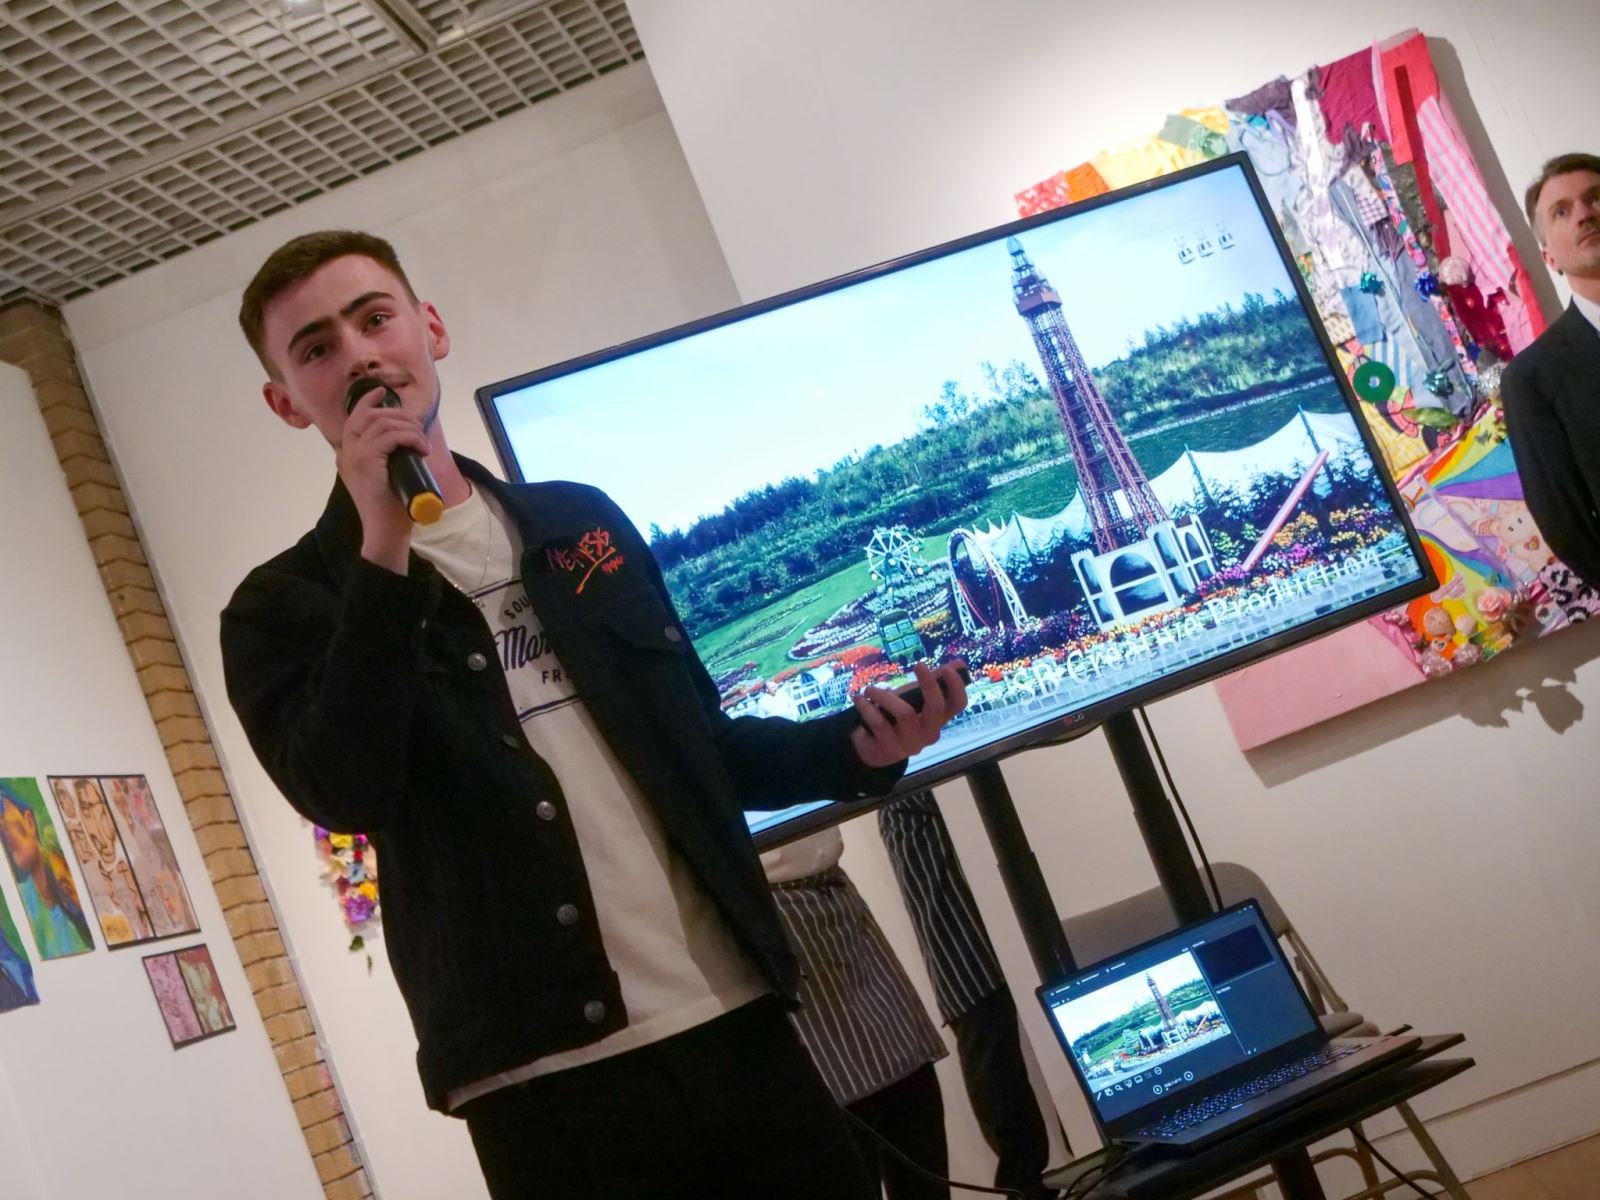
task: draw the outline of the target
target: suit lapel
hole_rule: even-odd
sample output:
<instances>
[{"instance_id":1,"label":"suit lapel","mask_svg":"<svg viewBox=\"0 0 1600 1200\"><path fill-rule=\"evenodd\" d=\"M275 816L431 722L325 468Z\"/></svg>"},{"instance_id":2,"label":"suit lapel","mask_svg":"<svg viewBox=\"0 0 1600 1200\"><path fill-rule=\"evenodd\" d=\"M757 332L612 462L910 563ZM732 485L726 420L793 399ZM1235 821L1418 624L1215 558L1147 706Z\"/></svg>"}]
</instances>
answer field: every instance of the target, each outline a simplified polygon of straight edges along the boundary
<instances>
[{"instance_id":1,"label":"suit lapel","mask_svg":"<svg viewBox=\"0 0 1600 1200\"><path fill-rule=\"evenodd\" d=\"M1593 370L1600 369L1600 332L1574 304L1570 305L1559 322L1566 344L1582 369Z\"/></svg>"},{"instance_id":2,"label":"suit lapel","mask_svg":"<svg viewBox=\"0 0 1600 1200\"><path fill-rule=\"evenodd\" d=\"M1594 410L1600 402L1600 334L1574 303L1570 305L1548 332L1559 339L1550 358L1553 379L1558 389L1556 402L1570 428L1600 428L1600 414Z\"/></svg>"}]
</instances>

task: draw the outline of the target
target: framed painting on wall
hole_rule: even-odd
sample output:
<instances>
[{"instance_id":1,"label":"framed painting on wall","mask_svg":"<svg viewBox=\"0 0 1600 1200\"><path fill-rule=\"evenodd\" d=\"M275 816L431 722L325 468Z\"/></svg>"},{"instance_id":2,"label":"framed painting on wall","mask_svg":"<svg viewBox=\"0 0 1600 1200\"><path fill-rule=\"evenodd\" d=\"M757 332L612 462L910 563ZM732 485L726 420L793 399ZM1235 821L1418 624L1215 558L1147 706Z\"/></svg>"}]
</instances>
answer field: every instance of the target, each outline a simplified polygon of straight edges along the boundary
<instances>
[{"instance_id":1,"label":"framed painting on wall","mask_svg":"<svg viewBox=\"0 0 1600 1200\"><path fill-rule=\"evenodd\" d=\"M93 951L93 937L57 829L36 781L30 778L0 778L0 842L16 883L23 911L42 961Z\"/></svg>"},{"instance_id":2,"label":"framed painting on wall","mask_svg":"<svg viewBox=\"0 0 1600 1200\"><path fill-rule=\"evenodd\" d=\"M111 809L97 777L65 777L51 776L48 781L109 949L155 940L158 936Z\"/></svg>"},{"instance_id":3,"label":"framed painting on wall","mask_svg":"<svg viewBox=\"0 0 1600 1200\"><path fill-rule=\"evenodd\" d=\"M108 801L130 865L156 936L161 937L197 932L199 926L169 838L145 776L100 777L101 792Z\"/></svg>"},{"instance_id":4,"label":"framed painting on wall","mask_svg":"<svg viewBox=\"0 0 1600 1200\"><path fill-rule=\"evenodd\" d=\"M176 952L177 960L201 1027L207 1036L233 1029L235 1024L207 946L203 944Z\"/></svg>"},{"instance_id":5,"label":"framed painting on wall","mask_svg":"<svg viewBox=\"0 0 1600 1200\"><path fill-rule=\"evenodd\" d=\"M145 956L143 963L172 1045L177 1048L198 1040L207 1035L201 1026L174 951Z\"/></svg>"},{"instance_id":6,"label":"framed painting on wall","mask_svg":"<svg viewBox=\"0 0 1600 1200\"><path fill-rule=\"evenodd\" d=\"M143 963L174 1049L235 1029L235 1024L207 946L201 945L145 956Z\"/></svg>"}]
</instances>

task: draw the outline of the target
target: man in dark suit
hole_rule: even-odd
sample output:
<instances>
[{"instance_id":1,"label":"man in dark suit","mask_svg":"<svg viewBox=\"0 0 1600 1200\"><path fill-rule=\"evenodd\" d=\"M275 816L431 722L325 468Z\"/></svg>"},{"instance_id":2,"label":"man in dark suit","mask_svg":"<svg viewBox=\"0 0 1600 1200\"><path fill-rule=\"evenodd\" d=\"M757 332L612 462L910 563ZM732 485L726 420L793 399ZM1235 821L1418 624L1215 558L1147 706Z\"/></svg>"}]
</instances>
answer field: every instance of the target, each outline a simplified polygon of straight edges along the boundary
<instances>
[{"instance_id":1,"label":"man in dark suit","mask_svg":"<svg viewBox=\"0 0 1600 1200\"><path fill-rule=\"evenodd\" d=\"M1574 297L1566 312L1533 344L1509 363L1502 385L1508 431L1529 509L1554 552L1592 587L1600 588L1600 331L1600 156L1573 152L1550 160L1526 192L1525 207L1548 266L1567 277Z\"/></svg>"}]
</instances>

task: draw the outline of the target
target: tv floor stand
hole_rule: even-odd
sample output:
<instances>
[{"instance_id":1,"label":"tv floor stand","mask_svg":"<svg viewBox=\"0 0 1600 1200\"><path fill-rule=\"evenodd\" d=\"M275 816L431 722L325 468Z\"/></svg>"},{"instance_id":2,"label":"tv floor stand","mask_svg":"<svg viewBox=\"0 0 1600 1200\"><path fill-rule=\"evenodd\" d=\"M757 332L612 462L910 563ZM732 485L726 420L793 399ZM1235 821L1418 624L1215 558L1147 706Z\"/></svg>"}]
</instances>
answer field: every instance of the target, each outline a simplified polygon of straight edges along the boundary
<instances>
[{"instance_id":1,"label":"tv floor stand","mask_svg":"<svg viewBox=\"0 0 1600 1200\"><path fill-rule=\"evenodd\" d=\"M966 774L994 852L1009 899L1015 911L1041 981L1048 982L1074 971L1077 966L1043 875L1019 819L999 765L993 761L974 768ZM1102 725L1160 883L1180 923L1198 920L1214 910L1167 793L1158 775L1146 741L1131 711L1108 717ZM1285 1200L1326 1200L1307 1151L1301 1148L1272 1161L1272 1170Z\"/></svg>"}]
</instances>

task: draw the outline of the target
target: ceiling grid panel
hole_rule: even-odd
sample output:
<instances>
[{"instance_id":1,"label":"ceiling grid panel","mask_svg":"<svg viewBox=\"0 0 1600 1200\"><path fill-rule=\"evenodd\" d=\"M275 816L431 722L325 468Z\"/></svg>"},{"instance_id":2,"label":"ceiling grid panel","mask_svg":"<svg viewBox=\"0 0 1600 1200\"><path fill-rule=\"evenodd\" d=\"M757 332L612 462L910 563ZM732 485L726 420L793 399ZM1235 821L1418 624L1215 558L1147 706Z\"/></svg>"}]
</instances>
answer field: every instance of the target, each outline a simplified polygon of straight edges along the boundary
<instances>
[{"instance_id":1,"label":"ceiling grid panel","mask_svg":"<svg viewBox=\"0 0 1600 1200\"><path fill-rule=\"evenodd\" d=\"M26 297L57 305L197 246L643 57L623 0L3 0L0 17L0 304Z\"/></svg>"}]
</instances>

